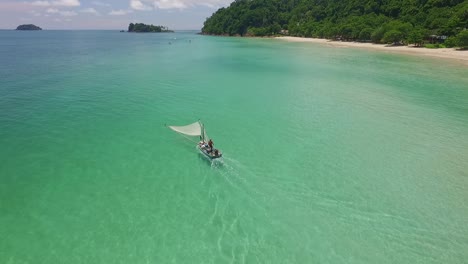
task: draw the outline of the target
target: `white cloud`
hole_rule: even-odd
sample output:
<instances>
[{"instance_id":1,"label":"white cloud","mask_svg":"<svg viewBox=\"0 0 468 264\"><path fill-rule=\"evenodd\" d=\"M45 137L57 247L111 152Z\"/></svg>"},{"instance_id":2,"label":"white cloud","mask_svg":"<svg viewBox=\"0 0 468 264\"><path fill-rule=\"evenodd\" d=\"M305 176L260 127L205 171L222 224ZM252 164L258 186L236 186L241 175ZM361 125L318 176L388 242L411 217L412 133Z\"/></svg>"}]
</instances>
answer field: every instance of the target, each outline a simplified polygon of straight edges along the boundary
<instances>
[{"instance_id":1,"label":"white cloud","mask_svg":"<svg viewBox=\"0 0 468 264\"><path fill-rule=\"evenodd\" d=\"M132 9L141 11L152 10L152 7L148 6L144 4L139 0L130 0L130 6Z\"/></svg>"},{"instance_id":2,"label":"white cloud","mask_svg":"<svg viewBox=\"0 0 468 264\"><path fill-rule=\"evenodd\" d=\"M152 5L157 9L183 9L198 6L205 6L211 8L218 8L222 6L226 6L233 1L231 0L137 0L143 3L153 4Z\"/></svg>"},{"instance_id":3,"label":"white cloud","mask_svg":"<svg viewBox=\"0 0 468 264\"><path fill-rule=\"evenodd\" d=\"M125 15L129 13L133 13L132 12L131 10L125 10L119 9L121 10L111 10L113 11L109 12L109 15L117 15L115 16L121 15Z\"/></svg>"},{"instance_id":4,"label":"white cloud","mask_svg":"<svg viewBox=\"0 0 468 264\"><path fill-rule=\"evenodd\" d=\"M53 14L61 12L57 9L55 8L49 8L45 11L48 13Z\"/></svg>"},{"instance_id":5,"label":"white cloud","mask_svg":"<svg viewBox=\"0 0 468 264\"><path fill-rule=\"evenodd\" d=\"M208 3L199 3L199 5L204 6L211 8L220 8L220 5L218 5L220 4L216 5L212 3L206 2ZM228 6L226 5L230 3L228 3L227 3L224 5L221 6Z\"/></svg>"},{"instance_id":6,"label":"white cloud","mask_svg":"<svg viewBox=\"0 0 468 264\"><path fill-rule=\"evenodd\" d=\"M1 0L0 1L0 18L3 18L5 14L6 15L7 15L11 12L15 12L26 13L32 10L30 2L17 1Z\"/></svg>"},{"instance_id":7,"label":"white cloud","mask_svg":"<svg viewBox=\"0 0 468 264\"><path fill-rule=\"evenodd\" d=\"M78 0L56 0L58 1L53 1L51 2L53 6L64 6L73 7L80 6L80 1Z\"/></svg>"},{"instance_id":8,"label":"white cloud","mask_svg":"<svg viewBox=\"0 0 468 264\"><path fill-rule=\"evenodd\" d=\"M47 13L52 14L58 14L65 17L75 16L78 14L74 11L62 11L55 8L48 8L46 11Z\"/></svg>"},{"instance_id":9,"label":"white cloud","mask_svg":"<svg viewBox=\"0 0 468 264\"><path fill-rule=\"evenodd\" d=\"M79 0L64 0L46 1L42 1L38 0L40 1L35 1L31 3L31 5L36 6L43 6L45 7L50 6L54 6L73 7L80 6L81 4Z\"/></svg>"},{"instance_id":10,"label":"white cloud","mask_svg":"<svg viewBox=\"0 0 468 264\"><path fill-rule=\"evenodd\" d=\"M107 7L112 6L108 3L107 3L99 1L92 1L91 3L94 5L99 6L103 6Z\"/></svg>"},{"instance_id":11,"label":"white cloud","mask_svg":"<svg viewBox=\"0 0 468 264\"><path fill-rule=\"evenodd\" d=\"M29 13L36 17L42 16L40 15L42 14L34 10L30 10L32 11L29 11Z\"/></svg>"},{"instance_id":12,"label":"white cloud","mask_svg":"<svg viewBox=\"0 0 468 264\"><path fill-rule=\"evenodd\" d=\"M192 3L186 3L192 1L176 0L156 0L158 1L154 1L154 5L156 8L163 9L184 9L188 7Z\"/></svg>"},{"instance_id":13,"label":"white cloud","mask_svg":"<svg viewBox=\"0 0 468 264\"><path fill-rule=\"evenodd\" d=\"M80 10L81 13L85 13L97 15L101 15L100 14L96 9L92 8L87 8Z\"/></svg>"},{"instance_id":14,"label":"white cloud","mask_svg":"<svg viewBox=\"0 0 468 264\"><path fill-rule=\"evenodd\" d=\"M35 1L31 3L33 6L49 6L51 5L49 1Z\"/></svg>"},{"instance_id":15,"label":"white cloud","mask_svg":"<svg viewBox=\"0 0 468 264\"><path fill-rule=\"evenodd\" d=\"M72 11L61 11L58 13L62 16L67 17L76 16L77 14L76 12Z\"/></svg>"}]
</instances>

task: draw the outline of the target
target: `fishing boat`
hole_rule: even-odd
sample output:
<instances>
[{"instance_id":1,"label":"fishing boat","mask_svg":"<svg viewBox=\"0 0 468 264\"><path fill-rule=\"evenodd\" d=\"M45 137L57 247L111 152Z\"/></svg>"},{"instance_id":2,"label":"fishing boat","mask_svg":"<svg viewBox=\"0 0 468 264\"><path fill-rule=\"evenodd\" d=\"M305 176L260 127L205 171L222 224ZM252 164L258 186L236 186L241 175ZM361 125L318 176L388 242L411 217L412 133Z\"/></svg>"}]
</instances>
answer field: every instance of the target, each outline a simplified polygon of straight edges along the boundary
<instances>
[{"instance_id":1,"label":"fishing boat","mask_svg":"<svg viewBox=\"0 0 468 264\"><path fill-rule=\"evenodd\" d=\"M222 157L222 153L218 149L214 148L211 139L208 138L205 128L202 122L200 120L196 122L188 125L182 126L169 126L167 127L185 137L191 141L197 144L196 147L203 155L212 160L217 159ZM193 140L194 137L199 137L199 143Z\"/></svg>"}]
</instances>

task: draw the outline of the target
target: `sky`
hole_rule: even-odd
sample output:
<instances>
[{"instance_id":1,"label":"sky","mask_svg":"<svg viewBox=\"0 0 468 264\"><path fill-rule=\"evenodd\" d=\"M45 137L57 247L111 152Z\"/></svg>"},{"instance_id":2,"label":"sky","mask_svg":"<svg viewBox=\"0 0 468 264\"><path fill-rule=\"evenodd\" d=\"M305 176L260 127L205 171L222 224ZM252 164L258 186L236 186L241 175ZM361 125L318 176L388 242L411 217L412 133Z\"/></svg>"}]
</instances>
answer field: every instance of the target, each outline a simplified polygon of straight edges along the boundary
<instances>
[{"instance_id":1,"label":"sky","mask_svg":"<svg viewBox=\"0 0 468 264\"><path fill-rule=\"evenodd\" d=\"M218 9L229 5L234 0L0 0L0 29L13 29L22 24L34 24L44 29L127 29L129 23L142 23L166 26L174 30L200 30L206 18Z\"/></svg>"}]
</instances>

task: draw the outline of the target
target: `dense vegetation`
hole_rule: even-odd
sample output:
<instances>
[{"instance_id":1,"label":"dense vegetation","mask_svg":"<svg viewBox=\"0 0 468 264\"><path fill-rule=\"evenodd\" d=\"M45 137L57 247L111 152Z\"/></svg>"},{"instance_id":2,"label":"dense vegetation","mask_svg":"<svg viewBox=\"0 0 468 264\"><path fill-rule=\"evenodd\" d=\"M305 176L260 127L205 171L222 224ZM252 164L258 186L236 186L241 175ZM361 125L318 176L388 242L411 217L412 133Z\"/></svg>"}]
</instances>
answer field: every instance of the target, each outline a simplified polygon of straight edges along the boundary
<instances>
[{"instance_id":1,"label":"dense vegetation","mask_svg":"<svg viewBox=\"0 0 468 264\"><path fill-rule=\"evenodd\" d=\"M220 9L205 21L202 33L215 35L264 36L275 35L281 33L295 36L312 37L358 41L371 41L375 43L397 43L402 42L420 45L432 35L450 37L459 34L468 28L468 0L235 0L229 7ZM453 37L447 43L460 46L459 37Z\"/></svg>"},{"instance_id":2,"label":"dense vegetation","mask_svg":"<svg viewBox=\"0 0 468 264\"><path fill-rule=\"evenodd\" d=\"M15 29L18 30L42 30L41 28L35 25L31 24L23 24L25 25L20 25Z\"/></svg>"},{"instance_id":3,"label":"dense vegetation","mask_svg":"<svg viewBox=\"0 0 468 264\"><path fill-rule=\"evenodd\" d=\"M130 23L128 28L128 32L174 32L163 26L161 26L148 25L141 23L135 23L137 24Z\"/></svg>"}]
</instances>

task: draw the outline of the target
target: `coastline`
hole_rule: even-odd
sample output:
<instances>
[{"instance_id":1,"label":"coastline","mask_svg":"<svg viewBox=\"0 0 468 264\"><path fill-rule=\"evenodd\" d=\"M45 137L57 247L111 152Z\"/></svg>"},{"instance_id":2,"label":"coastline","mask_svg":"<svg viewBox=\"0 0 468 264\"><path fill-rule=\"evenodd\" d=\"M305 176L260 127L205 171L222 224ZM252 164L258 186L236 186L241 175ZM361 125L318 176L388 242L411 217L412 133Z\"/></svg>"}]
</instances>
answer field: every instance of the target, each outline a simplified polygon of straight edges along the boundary
<instances>
[{"instance_id":1,"label":"coastline","mask_svg":"<svg viewBox=\"0 0 468 264\"><path fill-rule=\"evenodd\" d=\"M423 56L436 58L449 59L458 62L468 67L468 50L461 51L451 48L445 48L433 49L416 47L404 46L387 46L383 44L364 43L356 42L350 42L334 41L326 39L308 38L285 36L280 37L276 37L275 39L291 42L303 42L314 43L331 46L332 47L357 48L365 49L370 50L377 50L392 53L406 54L416 56Z\"/></svg>"}]
</instances>

